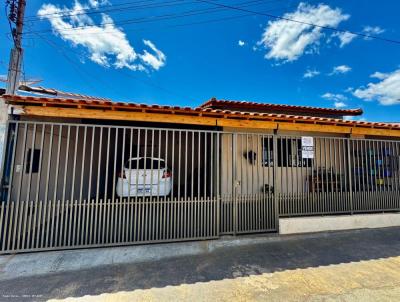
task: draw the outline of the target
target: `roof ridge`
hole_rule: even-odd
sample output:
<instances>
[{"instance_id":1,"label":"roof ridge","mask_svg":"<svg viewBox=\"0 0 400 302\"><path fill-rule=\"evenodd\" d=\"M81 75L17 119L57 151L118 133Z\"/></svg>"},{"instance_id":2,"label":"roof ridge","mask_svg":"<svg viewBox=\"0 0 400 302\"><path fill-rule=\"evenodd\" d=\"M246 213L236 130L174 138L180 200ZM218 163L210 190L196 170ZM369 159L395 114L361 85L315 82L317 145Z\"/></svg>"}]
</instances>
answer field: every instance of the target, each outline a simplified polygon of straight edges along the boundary
<instances>
[{"instance_id":1,"label":"roof ridge","mask_svg":"<svg viewBox=\"0 0 400 302\"><path fill-rule=\"evenodd\" d=\"M210 107L214 104L215 105L237 105L241 106L246 105L258 107L269 107L295 109L305 109L318 110L327 112L342 113L355 113L361 115L363 112L362 108L345 109L341 109L325 107L310 106L300 105L276 104L272 103L265 103L246 101L233 100L217 99L213 97L207 101L201 104L198 108L205 108Z\"/></svg>"}]
</instances>

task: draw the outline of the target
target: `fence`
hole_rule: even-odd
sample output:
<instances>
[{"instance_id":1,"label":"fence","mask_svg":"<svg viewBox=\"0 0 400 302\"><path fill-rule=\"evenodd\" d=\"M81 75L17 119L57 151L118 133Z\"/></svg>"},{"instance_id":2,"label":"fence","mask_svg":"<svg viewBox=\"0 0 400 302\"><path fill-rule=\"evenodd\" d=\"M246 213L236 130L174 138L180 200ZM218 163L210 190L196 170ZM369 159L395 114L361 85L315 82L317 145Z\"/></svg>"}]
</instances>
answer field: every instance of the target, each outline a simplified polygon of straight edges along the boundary
<instances>
[{"instance_id":1,"label":"fence","mask_svg":"<svg viewBox=\"0 0 400 302\"><path fill-rule=\"evenodd\" d=\"M217 238L221 235L277 231L279 216L285 217L370 212L398 211L400 207L400 185L399 181L400 141L358 140L341 137L289 136L261 133L245 133L211 130L132 127L125 126L17 121L10 121L8 125L1 189L3 202L0 203L0 253L56 249Z\"/></svg>"},{"instance_id":2,"label":"fence","mask_svg":"<svg viewBox=\"0 0 400 302\"><path fill-rule=\"evenodd\" d=\"M308 153L309 158L301 158L301 154L307 151L301 149L301 137L280 137L278 141L278 152L282 153L278 161L278 168L280 172L279 182L286 182L286 186L277 195L280 216L295 216L365 212L373 212L396 211L400 210L399 166L400 158L399 141L349 139L345 138L323 138L317 137L313 138L314 150L312 156Z\"/></svg>"},{"instance_id":3,"label":"fence","mask_svg":"<svg viewBox=\"0 0 400 302\"><path fill-rule=\"evenodd\" d=\"M0 210L0 234L2 234L1 250L8 253L12 252L68 248L72 248L159 242L166 242L215 238L219 236L217 219L218 207L218 200L209 198L189 200L158 200L154 199L138 200L133 198L129 200L120 199L113 201L59 201L2 202Z\"/></svg>"}]
</instances>

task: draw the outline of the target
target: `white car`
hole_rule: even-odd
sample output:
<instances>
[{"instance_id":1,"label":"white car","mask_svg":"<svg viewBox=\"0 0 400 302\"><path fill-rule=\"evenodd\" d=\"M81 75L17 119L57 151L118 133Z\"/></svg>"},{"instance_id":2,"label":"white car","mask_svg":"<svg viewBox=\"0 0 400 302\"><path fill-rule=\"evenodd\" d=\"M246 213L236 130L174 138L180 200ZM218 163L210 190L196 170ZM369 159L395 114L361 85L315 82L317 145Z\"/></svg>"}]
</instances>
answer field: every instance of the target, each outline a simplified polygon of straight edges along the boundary
<instances>
[{"instance_id":1,"label":"white car","mask_svg":"<svg viewBox=\"0 0 400 302\"><path fill-rule=\"evenodd\" d=\"M118 196L123 197L130 197L167 196L170 194L172 187L172 174L166 165L164 160L160 158L142 157L137 158L132 158L125 163L123 171L119 173L116 190Z\"/></svg>"}]
</instances>

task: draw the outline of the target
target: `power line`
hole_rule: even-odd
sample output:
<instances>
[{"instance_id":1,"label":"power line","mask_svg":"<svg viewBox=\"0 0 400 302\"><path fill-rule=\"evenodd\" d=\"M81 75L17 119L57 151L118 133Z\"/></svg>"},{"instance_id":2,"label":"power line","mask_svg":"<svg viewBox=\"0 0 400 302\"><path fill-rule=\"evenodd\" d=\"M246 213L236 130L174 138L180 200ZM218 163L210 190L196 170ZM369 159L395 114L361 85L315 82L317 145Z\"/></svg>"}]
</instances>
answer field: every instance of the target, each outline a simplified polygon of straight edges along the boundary
<instances>
[{"instance_id":1,"label":"power line","mask_svg":"<svg viewBox=\"0 0 400 302\"><path fill-rule=\"evenodd\" d=\"M71 60L61 48L63 48L68 51L76 54L81 55L81 54L71 49L57 44L49 39L46 38L39 34L35 34L49 45L55 49L67 60L78 73L82 74L84 71L88 76L90 78L96 78L100 82L101 82L106 86L110 87L115 92L127 100L129 100L129 96L128 98L120 93L120 91L115 90L106 82L99 79L89 73L85 70L80 68L73 60ZM180 94L171 90L154 83L140 79L140 78L129 73L123 72L125 70L115 69L115 71L138 81L145 85L155 88L164 92L171 95L189 100L196 102L194 98ZM92 88L98 91L97 88L89 84ZM101 91L100 94L101 96Z\"/></svg>"},{"instance_id":2,"label":"power line","mask_svg":"<svg viewBox=\"0 0 400 302\"><path fill-rule=\"evenodd\" d=\"M121 21L110 22L102 23L102 25L118 25L135 24L161 21L180 18L188 17L198 15L219 12L227 9L215 8L204 8L202 9L191 10L178 14L167 14L155 16L129 19ZM262 2L266 4L283 1L281 0L273 0L265 2L265 0L252 0L254 1L249 1L238 3L239 7L245 7L262 4ZM90 25L83 25L82 26L78 26L60 31L65 35L76 33L67 33L72 32L78 29L86 29L90 28ZM30 34L50 32L53 30L49 29L48 30L30 31L26 32L25 35Z\"/></svg>"},{"instance_id":3,"label":"power line","mask_svg":"<svg viewBox=\"0 0 400 302\"><path fill-rule=\"evenodd\" d=\"M96 77L88 73L82 69L78 66L76 64L57 44L41 35L36 33L35 35L37 36L44 41L62 55L66 61L70 63L70 64L77 72L78 73L85 76L85 72L87 74L86 75L89 79L96 78ZM90 82L86 82L90 87L96 91L100 96L102 92L99 91L97 87L93 86ZM102 83L107 86L109 85L105 82ZM100 81L98 78L97 81L98 79L100 83Z\"/></svg>"},{"instance_id":4,"label":"power line","mask_svg":"<svg viewBox=\"0 0 400 302\"><path fill-rule=\"evenodd\" d=\"M247 17L253 16L255 15L251 13L247 13L247 14L238 15L219 18L209 19L202 21L189 22L185 23L178 24L166 26L163 26L162 29L184 27L194 25L208 24L211 23L228 21L242 18ZM290 5L292 6L278 7L271 9L265 10L268 12L284 9L297 7L297 5ZM135 28L134 31L141 31L146 30L146 28ZM125 32L129 32L133 30L125 30Z\"/></svg>"},{"instance_id":5,"label":"power line","mask_svg":"<svg viewBox=\"0 0 400 302\"><path fill-rule=\"evenodd\" d=\"M35 21L41 21L45 16L47 20L48 19L53 19L61 17L63 18L68 17L73 17L83 15L90 15L97 14L114 12L132 10L150 9L168 7L174 6L191 4L196 3L196 1L182 2L184 0L175 0L173 1L165 2L161 4L154 4L135 6L130 6L119 8L120 7L115 7L107 9L86 9L78 10L73 13L60 13L44 14L39 16L31 17L28 21L32 22Z\"/></svg>"},{"instance_id":6,"label":"power line","mask_svg":"<svg viewBox=\"0 0 400 302\"><path fill-rule=\"evenodd\" d=\"M256 14L257 15L265 16L270 18L287 21L310 26L319 28L333 31L343 33L348 33L354 35L372 39L380 40L396 44L400 44L399 40L384 38L367 34L360 33L347 30L343 30L338 28L326 26L319 25L312 23L293 19L261 12L254 11L239 7L235 6L227 5L206 0L196 0L196 1L213 5L219 7L239 11Z\"/></svg>"},{"instance_id":7,"label":"power line","mask_svg":"<svg viewBox=\"0 0 400 302\"><path fill-rule=\"evenodd\" d=\"M145 3L154 2L154 0L143 0L139 1L133 1L117 4L105 4L101 6L101 8L114 7L118 7L132 4ZM82 11L80 12L91 11L96 11L100 9L94 8L89 8L87 9L80 10L77 12ZM27 16L25 20L35 19L39 19L37 15L29 15L31 16ZM43 14L43 16L47 16L58 15L54 13L49 13L47 14ZM181 0L183 1L185 0Z\"/></svg>"}]
</instances>

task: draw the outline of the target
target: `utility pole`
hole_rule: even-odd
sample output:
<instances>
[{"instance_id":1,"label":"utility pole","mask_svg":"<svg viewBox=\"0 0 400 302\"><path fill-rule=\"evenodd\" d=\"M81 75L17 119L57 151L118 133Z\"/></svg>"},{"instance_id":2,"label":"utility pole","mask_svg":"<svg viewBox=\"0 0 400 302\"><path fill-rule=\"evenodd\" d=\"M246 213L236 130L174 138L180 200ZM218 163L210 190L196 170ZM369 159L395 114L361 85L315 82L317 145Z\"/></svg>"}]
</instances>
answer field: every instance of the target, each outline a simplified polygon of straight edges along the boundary
<instances>
[{"instance_id":1,"label":"utility pole","mask_svg":"<svg viewBox=\"0 0 400 302\"><path fill-rule=\"evenodd\" d=\"M12 29L12 34L14 42L14 46L11 51L7 81L6 94L16 94L19 86L20 77L21 71L21 67L23 55L22 42L23 24L25 11L26 1L24 0L18 0L18 4L16 6L16 0L9 0L7 2L10 7L9 17L9 21L15 23L16 27Z\"/></svg>"},{"instance_id":2,"label":"utility pole","mask_svg":"<svg viewBox=\"0 0 400 302\"><path fill-rule=\"evenodd\" d=\"M8 20L11 24L15 24L15 27L12 27L12 35L14 43L14 47L11 51L10 57L9 68L7 78L6 94L14 95L17 93L20 83L21 68L23 56L22 39L24 15L25 13L26 0L6 0L6 7L9 8L8 15ZM8 127L6 123L9 118L8 113L8 107L0 96L0 201L4 201L8 193L10 186L6 181L9 176L10 170L9 168L11 164L9 148L12 144L10 142L14 140L15 126Z\"/></svg>"}]
</instances>

